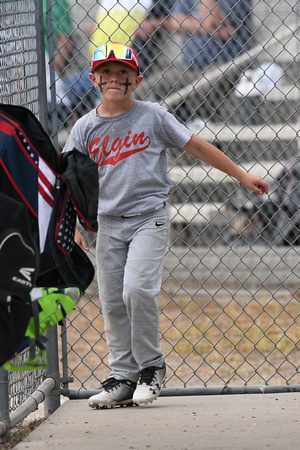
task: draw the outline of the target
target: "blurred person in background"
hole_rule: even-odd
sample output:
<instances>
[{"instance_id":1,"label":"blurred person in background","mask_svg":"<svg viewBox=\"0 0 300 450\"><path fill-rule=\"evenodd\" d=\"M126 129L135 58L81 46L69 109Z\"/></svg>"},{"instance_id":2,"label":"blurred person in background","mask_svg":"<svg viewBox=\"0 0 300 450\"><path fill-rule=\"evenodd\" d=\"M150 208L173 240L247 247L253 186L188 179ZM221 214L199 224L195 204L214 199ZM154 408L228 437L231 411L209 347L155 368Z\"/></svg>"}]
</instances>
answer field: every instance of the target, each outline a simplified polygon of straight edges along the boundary
<instances>
[{"instance_id":1,"label":"blurred person in background","mask_svg":"<svg viewBox=\"0 0 300 450\"><path fill-rule=\"evenodd\" d=\"M95 20L91 26L89 40L90 38L91 45L90 52L92 56L94 50L100 45L102 45L109 41L112 42L116 41L125 44L132 45L136 30L138 29L141 23L147 15L152 6L153 0L101 0L96 15Z\"/></svg>"},{"instance_id":2,"label":"blurred person in background","mask_svg":"<svg viewBox=\"0 0 300 450\"><path fill-rule=\"evenodd\" d=\"M180 57L174 63L170 61L169 67L162 73L154 73L148 81L153 88L149 90L149 85L140 86L137 92L141 98L153 98L157 100L161 100L171 93L179 90L185 86L196 82L205 75L205 71L213 64L217 64L229 61L248 49L251 45L252 30L251 21L251 0L187 0L177 2L175 6L170 5L170 13L163 22L163 27L172 35L181 35ZM177 111L177 116L185 122L195 113L197 106L201 107L200 115L212 116L218 108L218 103L222 102L226 93L232 87L229 82L223 84L221 93L217 93L215 89L207 103L200 93L196 95L193 107L184 102ZM212 104L206 107L206 103Z\"/></svg>"},{"instance_id":3,"label":"blurred person in background","mask_svg":"<svg viewBox=\"0 0 300 450\"><path fill-rule=\"evenodd\" d=\"M51 113L51 88L49 64L49 52L48 35L53 32L54 48L55 85L58 119L62 122L66 119L70 112L71 104L66 94L66 86L63 78L64 72L70 60L72 52L72 44L71 37L73 30L73 25L72 18L69 11L69 4L67 0L52 0L51 4L52 26L52 30L48 30L47 7L47 0L43 0L44 33L45 47L46 73L47 97L49 116Z\"/></svg>"},{"instance_id":4,"label":"blurred person in background","mask_svg":"<svg viewBox=\"0 0 300 450\"><path fill-rule=\"evenodd\" d=\"M136 30L133 42L133 46L135 49L139 58L142 69L144 80L158 70L158 71L163 72L170 63L174 54L174 49L176 49L175 36L173 36L171 41L168 26L168 19L172 8L176 2L175 0L169 0L159 1L153 0L151 9L144 20L140 24L139 28Z\"/></svg>"},{"instance_id":5,"label":"blurred person in background","mask_svg":"<svg viewBox=\"0 0 300 450\"><path fill-rule=\"evenodd\" d=\"M185 0L177 3L173 11L173 17L169 19L169 25L172 30L180 29L184 34L182 47L184 68L193 69L202 69L213 63L225 62L231 60L250 47L252 34L251 17L251 0Z\"/></svg>"},{"instance_id":6,"label":"blurred person in background","mask_svg":"<svg viewBox=\"0 0 300 450\"><path fill-rule=\"evenodd\" d=\"M171 7L175 4L175 0L166 0L162 1L152 0L102 0L97 12L95 20L88 31L90 35L90 54L92 54L96 47L105 43L115 41L130 45L134 48L140 60L141 69L144 78L154 71L154 69L163 68L166 58L163 47L166 41L166 28L163 21L168 18Z\"/></svg>"},{"instance_id":7,"label":"blurred person in background","mask_svg":"<svg viewBox=\"0 0 300 450\"><path fill-rule=\"evenodd\" d=\"M75 46L73 42L74 22L72 16L70 4L68 0L52 0L51 5L51 11L47 11L47 0L43 0L44 29L45 45L46 70L47 97L49 118L51 121L51 115L53 107L51 104L51 88L49 64L49 53L48 36L53 32L54 44L55 89L56 95L56 108L57 116L61 126L68 126L73 124L75 120L85 114L95 106L95 90L90 81L89 76L90 69L79 71L71 74L69 69L75 53ZM47 16L51 12L52 20L52 30L50 34L48 30L48 21Z\"/></svg>"},{"instance_id":8,"label":"blurred person in background","mask_svg":"<svg viewBox=\"0 0 300 450\"><path fill-rule=\"evenodd\" d=\"M174 20L170 24L171 29L176 29L179 23L183 34L182 49L182 62L184 78L193 83L205 75L206 71L211 65L224 63L233 59L251 47L252 28L251 5L251 0L186 0L178 3L172 12ZM221 77L217 87L211 86L209 96L205 93L191 97L190 101L185 101L178 110L177 116L186 122L198 114L201 118L223 123L225 120L221 105L224 105L226 96L234 86L232 81L227 77Z\"/></svg>"}]
</instances>

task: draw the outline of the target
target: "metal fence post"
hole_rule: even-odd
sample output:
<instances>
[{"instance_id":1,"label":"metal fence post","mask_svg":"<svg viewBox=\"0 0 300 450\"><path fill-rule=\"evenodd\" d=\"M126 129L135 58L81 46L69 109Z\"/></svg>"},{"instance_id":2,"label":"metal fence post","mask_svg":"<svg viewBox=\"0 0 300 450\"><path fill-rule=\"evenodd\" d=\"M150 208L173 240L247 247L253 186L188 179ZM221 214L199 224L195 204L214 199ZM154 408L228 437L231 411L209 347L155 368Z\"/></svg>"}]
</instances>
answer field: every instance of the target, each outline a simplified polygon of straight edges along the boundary
<instances>
[{"instance_id":1,"label":"metal fence post","mask_svg":"<svg viewBox=\"0 0 300 450\"><path fill-rule=\"evenodd\" d=\"M8 373L2 366L0 369L0 443L4 442L9 440L9 434L8 432L10 427L9 408L9 403L8 380Z\"/></svg>"},{"instance_id":2,"label":"metal fence post","mask_svg":"<svg viewBox=\"0 0 300 450\"><path fill-rule=\"evenodd\" d=\"M48 341L46 345L46 353L48 364L46 370L46 377L52 377L56 382L56 387L58 387L60 380L58 349L57 326L52 326L46 334ZM60 407L60 396L58 392L54 392L46 396L44 404L44 412L45 416L51 414Z\"/></svg>"},{"instance_id":3,"label":"metal fence post","mask_svg":"<svg viewBox=\"0 0 300 450\"><path fill-rule=\"evenodd\" d=\"M46 132L48 132L48 118L46 77L45 47L44 36L43 8L43 3L38 0L35 0L36 34L36 44L37 60L39 69L38 86L39 117L41 123Z\"/></svg>"},{"instance_id":4,"label":"metal fence post","mask_svg":"<svg viewBox=\"0 0 300 450\"><path fill-rule=\"evenodd\" d=\"M47 10L47 18L48 36L47 36L49 52L49 68L50 80L51 102L51 109L50 113L51 119L50 128L51 136L55 148L58 149L58 125L56 97L55 72L54 57L55 59L54 44L53 26L52 9L52 5L51 0L46 0Z\"/></svg>"},{"instance_id":5,"label":"metal fence post","mask_svg":"<svg viewBox=\"0 0 300 450\"><path fill-rule=\"evenodd\" d=\"M45 130L48 132L48 112L47 103L46 80L45 50L44 37L43 2L35 0L36 28L37 54L37 58L40 74L38 83L39 99L39 119ZM46 375L53 378L58 384L60 378L58 356L58 351L57 328L53 326L47 333L48 340L46 350L48 365L46 371ZM44 404L44 412L45 416L55 411L60 405L60 396L52 393L46 396ZM48 24L51 24L50 32L52 29L52 23L51 4L48 0L47 5L47 9L49 9L48 18Z\"/></svg>"}]
</instances>

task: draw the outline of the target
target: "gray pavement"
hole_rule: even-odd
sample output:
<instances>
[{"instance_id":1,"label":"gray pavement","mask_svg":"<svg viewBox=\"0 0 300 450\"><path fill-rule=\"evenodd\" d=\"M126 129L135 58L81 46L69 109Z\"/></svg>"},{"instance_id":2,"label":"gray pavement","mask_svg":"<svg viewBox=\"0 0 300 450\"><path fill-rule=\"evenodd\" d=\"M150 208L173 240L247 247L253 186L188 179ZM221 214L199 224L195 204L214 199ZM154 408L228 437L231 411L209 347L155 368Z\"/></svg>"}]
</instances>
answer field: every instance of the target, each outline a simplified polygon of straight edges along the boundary
<instances>
[{"instance_id":1,"label":"gray pavement","mask_svg":"<svg viewBox=\"0 0 300 450\"><path fill-rule=\"evenodd\" d=\"M103 449L107 450L128 449L173 449L177 450L198 449L300 449L300 392L277 394L244 394L179 397L161 397L149 406L127 407L103 410L94 410L88 407L87 400L68 400L21 443L16 446L16 450L27 449L62 448L71 450L80 449Z\"/></svg>"}]
</instances>

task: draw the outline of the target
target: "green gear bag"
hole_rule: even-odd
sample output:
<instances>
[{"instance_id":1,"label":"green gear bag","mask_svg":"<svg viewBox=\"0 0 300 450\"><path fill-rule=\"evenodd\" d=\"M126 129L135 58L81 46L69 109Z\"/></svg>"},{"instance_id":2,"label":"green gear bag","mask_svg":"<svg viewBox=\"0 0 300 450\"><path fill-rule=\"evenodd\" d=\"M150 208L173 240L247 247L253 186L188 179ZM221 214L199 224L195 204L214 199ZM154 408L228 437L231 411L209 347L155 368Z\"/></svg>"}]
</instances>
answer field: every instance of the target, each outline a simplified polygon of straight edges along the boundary
<instances>
[{"instance_id":1,"label":"green gear bag","mask_svg":"<svg viewBox=\"0 0 300 450\"><path fill-rule=\"evenodd\" d=\"M19 371L25 371L42 369L46 367L47 363L45 345L46 339L44 335L48 329L62 321L62 319L74 309L80 300L81 294L80 289L76 287L56 288L43 288L35 287L30 293L33 315L30 319L25 334L25 338L15 355L13 360L5 362L3 366L6 370ZM27 348L29 348L29 356L27 361L23 361L18 354Z\"/></svg>"}]
</instances>

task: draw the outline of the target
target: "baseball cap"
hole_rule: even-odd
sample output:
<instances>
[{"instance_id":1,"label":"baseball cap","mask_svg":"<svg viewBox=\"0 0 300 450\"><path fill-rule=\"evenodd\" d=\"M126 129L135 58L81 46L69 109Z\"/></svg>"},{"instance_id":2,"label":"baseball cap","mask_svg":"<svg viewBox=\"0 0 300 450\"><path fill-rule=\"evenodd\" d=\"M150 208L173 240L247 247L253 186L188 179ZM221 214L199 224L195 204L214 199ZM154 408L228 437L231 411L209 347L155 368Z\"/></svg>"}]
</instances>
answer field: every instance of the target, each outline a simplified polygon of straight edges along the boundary
<instances>
[{"instance_id":1,"label":"baseball cap","mask_svg":"<svg viewBox=\"0 0 300 450\"><path fill-rule=\"evenodd\" d=\"M91 64L91 68L92 72L103 63L109 61L119 61L124 63L136 70L139 76L140 70L140 66L135 51L130 46L116 42L112 42L100 46L94 50L92 59Z\"/></svg>"}]
</instances>

